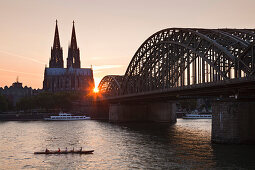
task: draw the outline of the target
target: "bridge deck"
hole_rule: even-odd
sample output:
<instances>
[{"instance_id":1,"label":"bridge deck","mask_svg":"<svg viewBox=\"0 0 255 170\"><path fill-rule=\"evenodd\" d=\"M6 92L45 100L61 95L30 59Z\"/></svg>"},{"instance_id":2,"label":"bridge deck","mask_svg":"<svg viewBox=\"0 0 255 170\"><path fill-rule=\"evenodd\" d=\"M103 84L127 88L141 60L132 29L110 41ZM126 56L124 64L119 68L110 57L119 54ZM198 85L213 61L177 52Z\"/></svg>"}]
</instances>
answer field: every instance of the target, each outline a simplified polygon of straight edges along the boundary
<instances>
[{"instance_id":1,"label":"bridge deck","mask_svg":"<svg viewBox=\"0 0 255 170\"><path fill-rule=\"evenodd\" d=\"M180 98L184 98L188 96L195 97L203 97L201 96L214 97L227 96L227 97L231 96L238 95L239 98L244 97L255 98L255 77L243 77L245 78L240 78L207 83L191 85L188 86L176 87L168 89L155 90L155 91L139 93L125 95L110 97L105 97L96 99L99 101L120 102L136 101L155 100L166 100L166 98L170 100Z\"/></svg>"}]
</instances>

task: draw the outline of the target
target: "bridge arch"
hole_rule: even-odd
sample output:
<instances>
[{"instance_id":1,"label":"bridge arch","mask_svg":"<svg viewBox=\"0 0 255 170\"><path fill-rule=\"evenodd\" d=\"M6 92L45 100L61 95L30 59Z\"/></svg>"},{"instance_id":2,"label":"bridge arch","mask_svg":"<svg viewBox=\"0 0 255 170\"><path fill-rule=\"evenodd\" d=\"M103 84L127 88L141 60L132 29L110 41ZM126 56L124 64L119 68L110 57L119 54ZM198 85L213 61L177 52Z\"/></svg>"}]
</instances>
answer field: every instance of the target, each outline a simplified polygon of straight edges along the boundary
<instances>
[{"instance_id":1,"label":"bridge arch","mask_svg":"<svg viewBox=\"0 0 255 170\"><path fill-rule=\"evenodd\" d=\"M104 77L100 82L98 86L98 91L99 89L100 93L104 94L106 96L113 96L118 95L118 94L120 90L123 76L115 75L108 75Z\"/></svg>"},{"instance_id":2,"label":"bridge arch","mask_svg":"<svg viewBox=\"0 0 255 170\"><path fill-rule=\"evenodd\" d=\"M112 96L129 94L170 88L217 81L235 78L251 76L255 74L255 29L208 29L186 28L168 28L155 33L146 40L139 48L131 60L124 76L109 75L103 78L99 85L99 90L104 94Z\"/></svg>"},{"instance_id":3,"label":"bridge arch","mask_svg":"<svg viewBox=\"0 0 255 170\"><path fill-rule=\"evenodd\" d=\"M246 30L230 29L206 29L184 28L170 28L159 31L148 38L139 48L133 57L125 73L119 94L122 95L175 87L216 81L254 75L255 59L253 51L254 51L254 43L255 35L254 30L244 29Z\"/></svg>"}]
</instances>

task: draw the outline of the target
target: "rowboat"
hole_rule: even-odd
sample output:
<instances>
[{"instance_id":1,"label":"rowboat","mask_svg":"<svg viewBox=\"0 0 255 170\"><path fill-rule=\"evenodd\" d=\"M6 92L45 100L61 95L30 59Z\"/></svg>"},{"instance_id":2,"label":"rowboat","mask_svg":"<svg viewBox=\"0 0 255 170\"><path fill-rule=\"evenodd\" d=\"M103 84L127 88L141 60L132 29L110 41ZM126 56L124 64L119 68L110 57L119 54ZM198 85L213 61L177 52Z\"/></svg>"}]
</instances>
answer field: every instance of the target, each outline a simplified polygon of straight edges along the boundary
<instances>
[{"instance_id":1,"label":"rowboat","mask_svg":"<svg viewBox=\"0 0 255 170\"><path fill-rule=\"evenodd\" d=\"M42 152L34 152L34 154L93 154L94 150L80 151L74 151L70 150L72 151L59 151L61 152L57 151L52 151L44 152L46 151Z\"/></svg>"}]
</instances>

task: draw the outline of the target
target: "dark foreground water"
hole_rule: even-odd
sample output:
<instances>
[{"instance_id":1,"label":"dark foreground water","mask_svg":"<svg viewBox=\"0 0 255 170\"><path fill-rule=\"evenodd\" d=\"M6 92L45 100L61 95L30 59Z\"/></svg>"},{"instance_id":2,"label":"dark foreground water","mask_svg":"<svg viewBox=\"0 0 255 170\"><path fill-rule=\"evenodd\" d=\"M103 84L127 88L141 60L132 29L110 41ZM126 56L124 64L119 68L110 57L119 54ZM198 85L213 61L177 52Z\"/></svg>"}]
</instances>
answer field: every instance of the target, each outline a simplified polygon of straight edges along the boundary
<instances>
[{"instance_id":1,"label":"dark foreground water","mask_svg":"<svg viewBox=\"0 0 255 170\"><path fill-rule=\"evenodd\" d=\"M211 120L188 120L178 119L177 123L173 125L163 124L131 123L133 124L111 124L107 122L93 121L95 120L81 121L51 122L43 121L30 121L18 122L12 121L4 122L0 122L0 169L136 169L134 168L143 169L255 169L255 147L246 145L229 145L211 144L210 140L211 128ZM59 147L64 149L65 147L78 149L81 145L85 149L95 149L94 154L88 155L34 155L33 151L41 151L46 148L55 150Z\"/></svg>"}]
</instances>

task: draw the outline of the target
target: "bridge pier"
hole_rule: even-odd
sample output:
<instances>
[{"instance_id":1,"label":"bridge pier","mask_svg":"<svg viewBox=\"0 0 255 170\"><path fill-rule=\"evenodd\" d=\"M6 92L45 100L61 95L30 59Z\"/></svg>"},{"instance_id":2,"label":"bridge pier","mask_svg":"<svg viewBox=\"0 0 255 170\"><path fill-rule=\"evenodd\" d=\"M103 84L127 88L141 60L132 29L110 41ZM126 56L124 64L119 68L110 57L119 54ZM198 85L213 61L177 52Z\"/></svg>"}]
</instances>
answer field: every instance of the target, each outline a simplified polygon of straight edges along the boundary
<instances>
[{"instance_id":1,"label":"bridge pier","mask_svg":"<svg viewBox=\"0 0 255 170\"><path fill-rule=\"evenodd\" d=\"M109 113L109 121L112 122L131 122L139 121L160 122L164 122L175 123L176 121L176 103L174 102L156 102L152 103L130 103L110 104Z\"/></svg>"},{"instance_id":2,"label":"bridge pier","mask_svg":"<svg viewBox=\"0 0 255 170\"><path fill-rule=\"evenodd\" d=\"M92 112L91 110L91 115L90 115L92 119L103 120L108 120L109 116L109 103L107 102L93 102L91 106L92 110L91 108Z\"/></svg>"},{"instance_id":3,"label":"bridge pier","mask_svg":"<svg viewBox=\"0 0 255 170\"><path fill-rule=\"evenodd\" d=\"M255 144L255 102L232 100L228 100L223 101L218 101L213 104L212 111L213 112L212 119L212 139L211 137L212 142L218 143L239 144L248 144L250 143Z\"/></svg>"}]
</instances>

